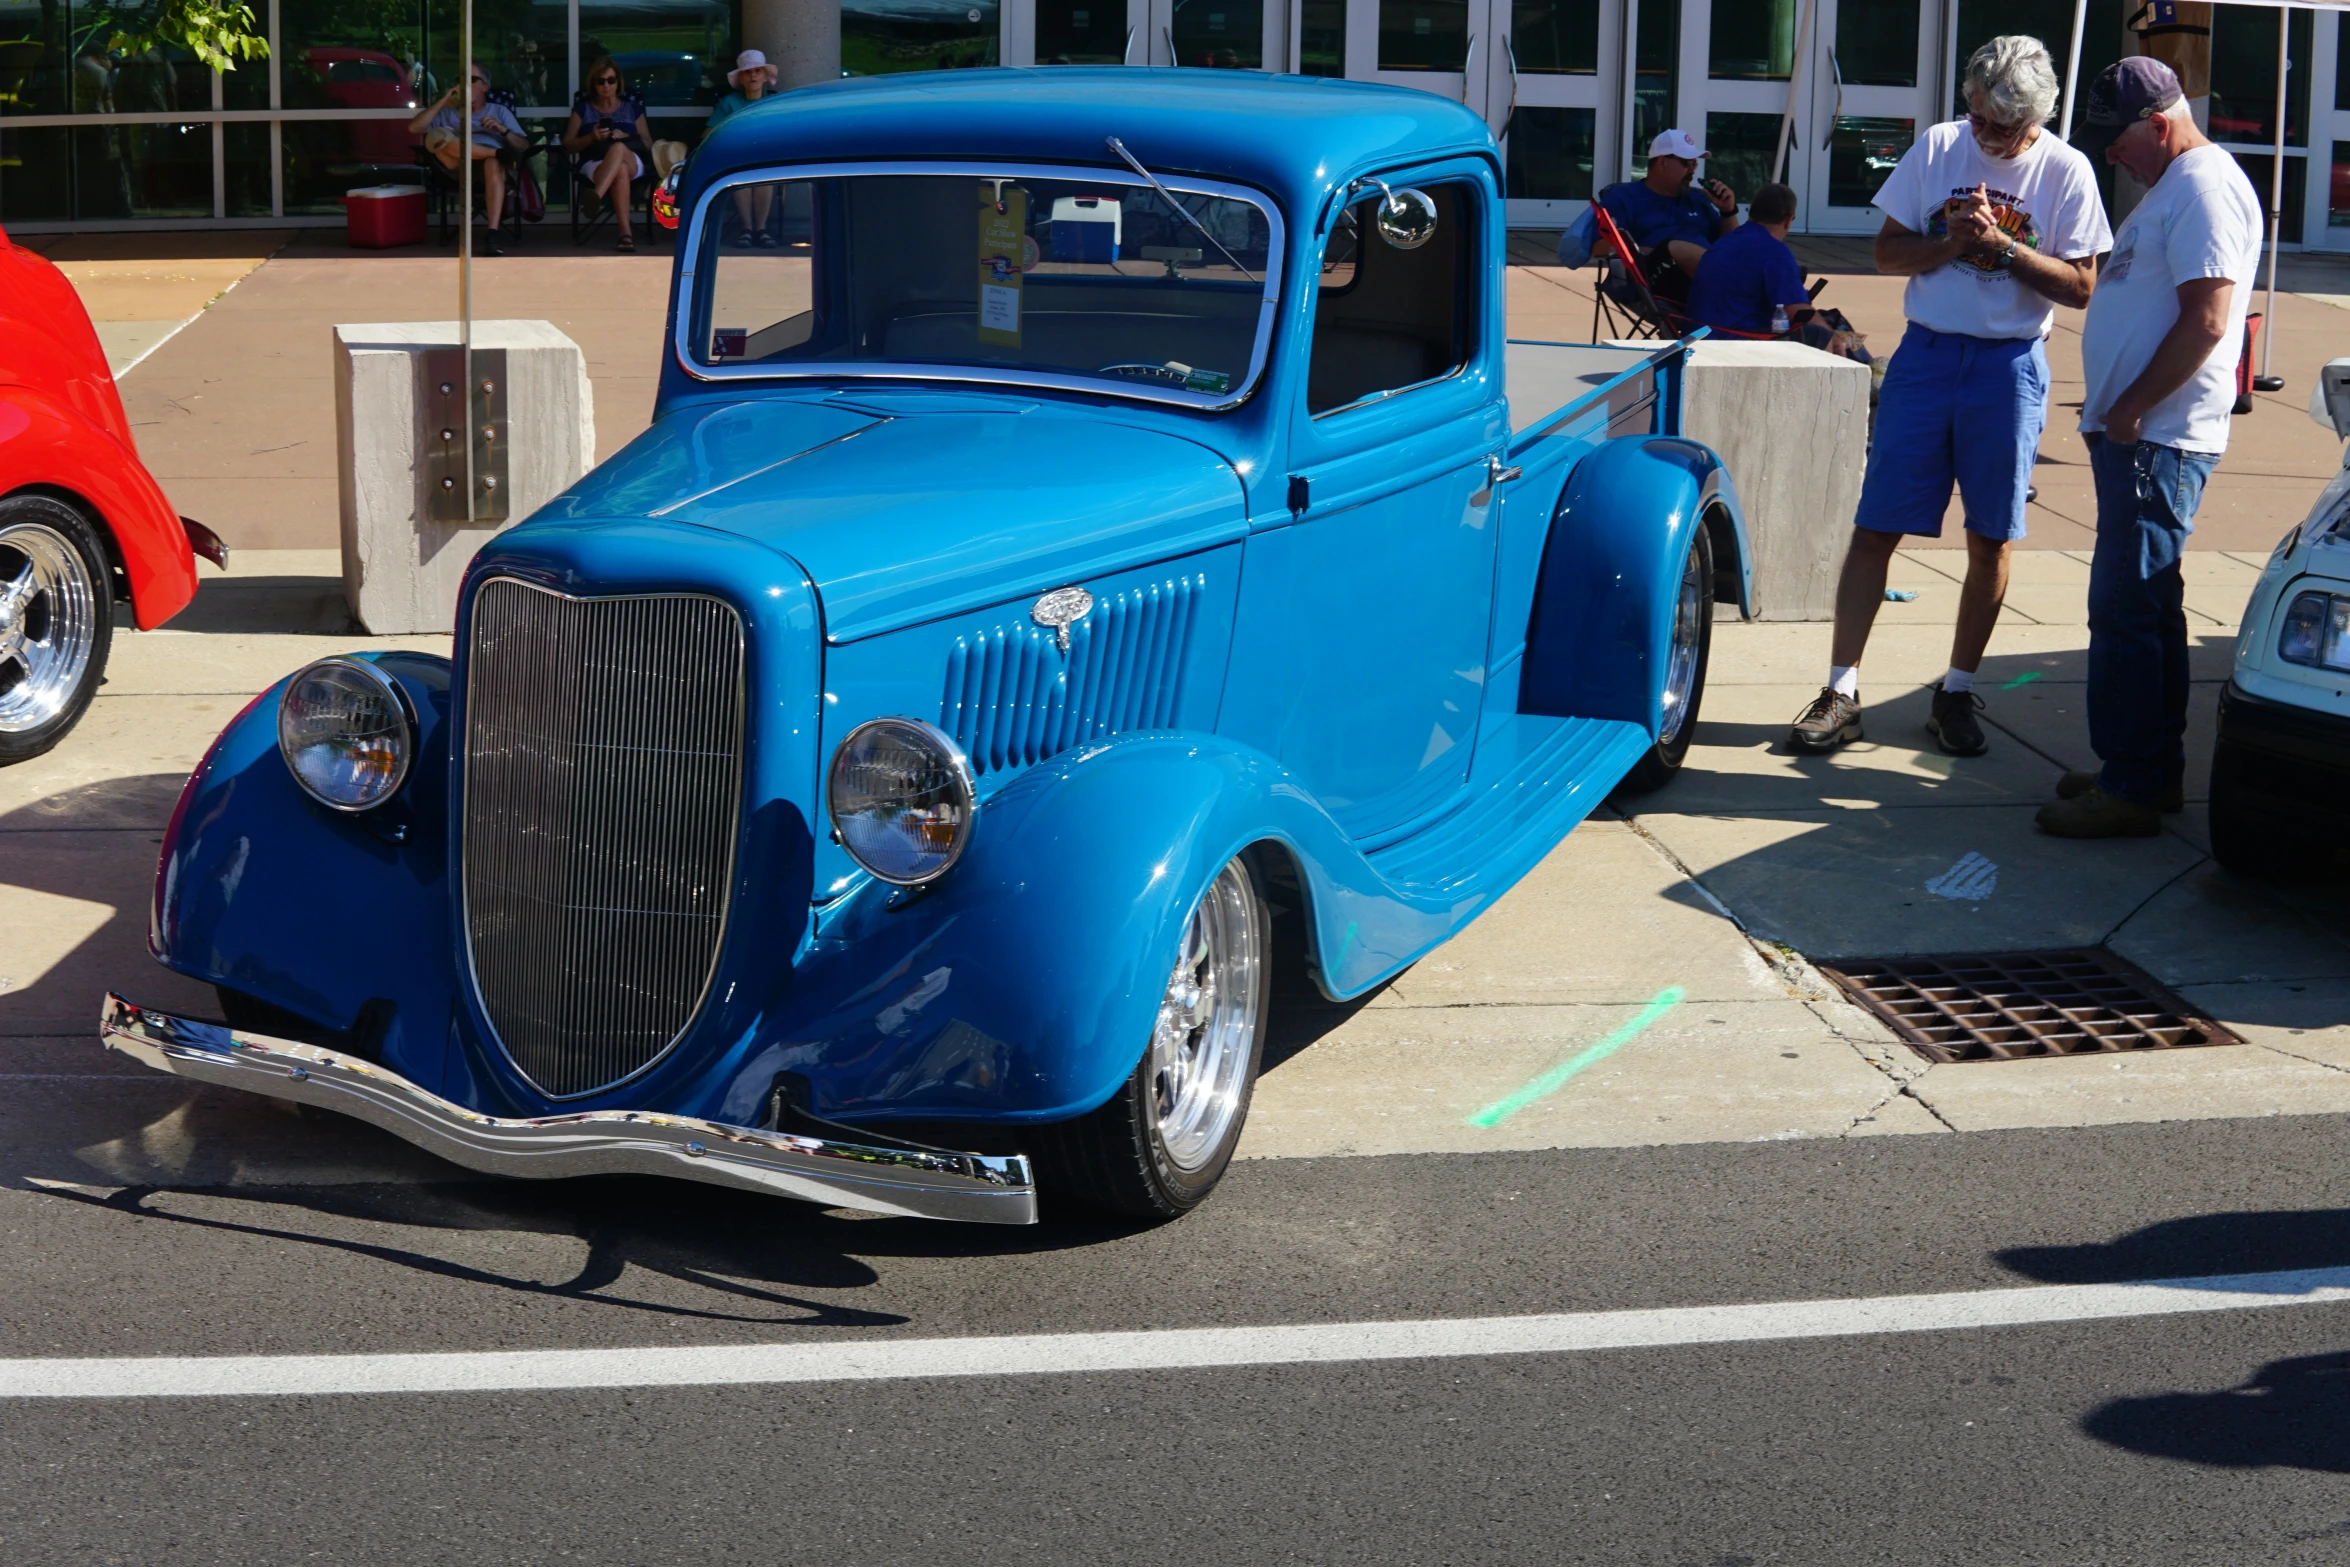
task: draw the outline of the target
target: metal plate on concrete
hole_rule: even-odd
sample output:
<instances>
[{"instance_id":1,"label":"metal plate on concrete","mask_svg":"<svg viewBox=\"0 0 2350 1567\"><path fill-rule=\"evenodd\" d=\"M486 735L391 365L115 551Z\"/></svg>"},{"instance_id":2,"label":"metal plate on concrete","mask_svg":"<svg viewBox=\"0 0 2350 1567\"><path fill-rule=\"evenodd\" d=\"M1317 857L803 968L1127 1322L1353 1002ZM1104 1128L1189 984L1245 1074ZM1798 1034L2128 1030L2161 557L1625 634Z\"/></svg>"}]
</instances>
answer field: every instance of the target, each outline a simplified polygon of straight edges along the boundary
<instances>
[{"instance_id":1,"label":"metal plate on concrete","mask_svg":"<svg viewBox=\"0 0 2350 1567\"><path fill-rule=\"evenodd\" d=\"M415 405L418 419L416 448L425 458L428 517L436 523L459 524L506 521L510 508L507 355L504 349L476 348L471 353L473 392L470 418L462 388L465 377L463 350L443 347L420 355ZM469 510L466 501L464 439L472 441L474 500Z\"/></svg>"},{"instance_id":2,"label":"metal plate on concrete","mask_svg":"<svg viewBox=\"0 0 2350 1567\"><path fill-rule=\"evenodd\" d=\"M1919 1054L1936 1063L2007 1060L2244 1043L2244 1039L2170 991L2148 974L2101 947L2050 951L1927 955L1845 959L1814 964L1857 1004L1883 1021Z\"/></svg>"}]
</instances>

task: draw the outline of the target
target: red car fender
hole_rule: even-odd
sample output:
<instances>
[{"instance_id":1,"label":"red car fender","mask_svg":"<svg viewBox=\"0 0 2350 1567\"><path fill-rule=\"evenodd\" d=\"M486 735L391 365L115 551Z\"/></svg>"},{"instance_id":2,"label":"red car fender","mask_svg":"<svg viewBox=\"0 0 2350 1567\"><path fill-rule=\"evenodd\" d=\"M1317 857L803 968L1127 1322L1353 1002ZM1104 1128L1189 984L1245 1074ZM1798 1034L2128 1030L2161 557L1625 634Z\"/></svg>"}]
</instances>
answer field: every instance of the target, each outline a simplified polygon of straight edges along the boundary
<instances>
[{"instance_id":1,"label":"red car fender","mask_svg":"<svg viewBox=\"0 0 2350 1567\"><path fill-rule=\"evenodd\" d=\"M114 544L127 579L137 627L150 630L170 619L194 597L197 581L189 535L164 492L139 461L110 436L55 399L26 385L0 385L0 495L35 486L76 498L95 511Z\"/></svg>"},{"instance_id":2,"label":"red car fender","mask_svg":"<svg viewBox=\"0 0 2350 1567\"><path fill-rule=\"evenodd\" d=\"M9 243L0 233L0 400L0 496L35 486L63 493L94 510L125 571L137 626L148 630L170 619L193 598L197 583L190 535L164 492L140 462L124 410L94 327L70 281L43 257Z\"/></svg>"}]
</instances>

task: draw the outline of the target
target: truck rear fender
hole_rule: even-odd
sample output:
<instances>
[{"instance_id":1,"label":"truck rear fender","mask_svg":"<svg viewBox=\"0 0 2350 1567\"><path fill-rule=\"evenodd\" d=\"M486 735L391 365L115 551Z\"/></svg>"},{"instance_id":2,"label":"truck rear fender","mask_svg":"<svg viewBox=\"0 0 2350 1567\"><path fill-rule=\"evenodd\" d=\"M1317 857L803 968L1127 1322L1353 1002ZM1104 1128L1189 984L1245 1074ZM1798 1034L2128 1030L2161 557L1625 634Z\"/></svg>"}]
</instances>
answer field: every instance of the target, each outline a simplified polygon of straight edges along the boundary
<instances>
[{"instance_id":1,"label":"truck rear fender","mask_svg":"<svg viewBox=\"0 0 2350 1567\"><path fill-rule=\"evenodd\" d=\"M1680 568L1696 528L1707 528L1715 557L1713 599L1737 604L1746 619L1754 616L1751 551L1734 485L1719 457L1701 444L1674 436L1626 436L1600 444L1569 473L1551 523L1538 576L1520 691L1521 712L1627 720L1657 731Z\"/></svg>"}]
</instances>

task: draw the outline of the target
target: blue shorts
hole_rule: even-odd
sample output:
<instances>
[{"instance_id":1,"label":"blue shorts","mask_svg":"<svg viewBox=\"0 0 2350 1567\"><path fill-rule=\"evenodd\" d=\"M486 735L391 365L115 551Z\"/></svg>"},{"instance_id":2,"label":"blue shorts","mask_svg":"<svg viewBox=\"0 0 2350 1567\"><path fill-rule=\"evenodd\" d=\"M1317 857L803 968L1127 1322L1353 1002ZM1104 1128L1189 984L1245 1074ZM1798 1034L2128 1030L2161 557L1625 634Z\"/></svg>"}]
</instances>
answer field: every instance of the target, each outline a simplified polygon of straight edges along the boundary
<instances>
[{"instance_id":1,"label":"blue shorts","mask_svg":"<svg viewBox=\"0 0 2350 1567\"><path fill-rule=\"evenodd\" d=\"M2018 541L2026 532L2026 496L2047 410L2049 371L2040 340L1991 339L1937 332L1911 324L1889 364L1880 392L1873 438L1855 525L1875 531L1939 537L1954 482L1961 494L1966 528L1996 542Z\"/></svg>"}]
</instances>

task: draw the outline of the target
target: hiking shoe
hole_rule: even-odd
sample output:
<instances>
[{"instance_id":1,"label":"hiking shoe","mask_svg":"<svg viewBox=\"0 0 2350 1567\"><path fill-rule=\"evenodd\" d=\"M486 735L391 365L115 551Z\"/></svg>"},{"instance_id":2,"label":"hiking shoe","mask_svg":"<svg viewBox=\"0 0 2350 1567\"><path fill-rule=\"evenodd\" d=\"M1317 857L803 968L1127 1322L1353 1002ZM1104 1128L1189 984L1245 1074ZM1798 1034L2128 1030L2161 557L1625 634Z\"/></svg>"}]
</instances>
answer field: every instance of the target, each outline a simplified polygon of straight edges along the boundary
<instances>
[{"instance_id":1,"label":"hiking shoe","mask_svg":"<svg viewBox=\"0 0 2350 1567\"><path fill-rule=\"evenodd\" d=\"M1823 687L1820 693L1798 718L1791 730L1788 743L1792 752L1817 754L1829 752L1845 744L1863 738L1858 697L1841 695L1831 687Z\"/></svg>"},{"instance_id":2,"label":"hiking shoe","mask_svg":"<svg viewBox=\"0 0 2350 1567\"><path fill-rule=\"evenodd\" d=\"M2100 773L2097 769L2068 771L2058 781L2055 792L2060 801L2078 798L2097 784ZM2157 808L2161 814L2180 814L2184 807L2183 786L2172 785L2165 788L2157 798Z\"/></svg>"},{"instance_id":3,"label":"hiking shoe","mask_svg":"<svg viewBox=\"0 0 2350 1567\"><path fill-rule=\"evenodd\" d=\"M2093 783L2079 794L2042 805L2036 816L2036 823L2043 832L2070 838L2141 837L2156 836L2160 830L2160 813L2153 807L2135 804L2109 794Z\"/></svg>"},{"instance_id":4,"label":"hiking shoe","mask_svg":"<svg viewBox=\"0 0 2350 1567\"><path fill-rule=\"evenodd\" d=\"M1944 691L1938 681L1932 688L1932 711L1925 727L1937 738L1943 752L1956 756L1982 755L1989 746L1975 714L1985 706L1980 695L1972 691L1953 693Z\"/></svg>"}]
</instances>

